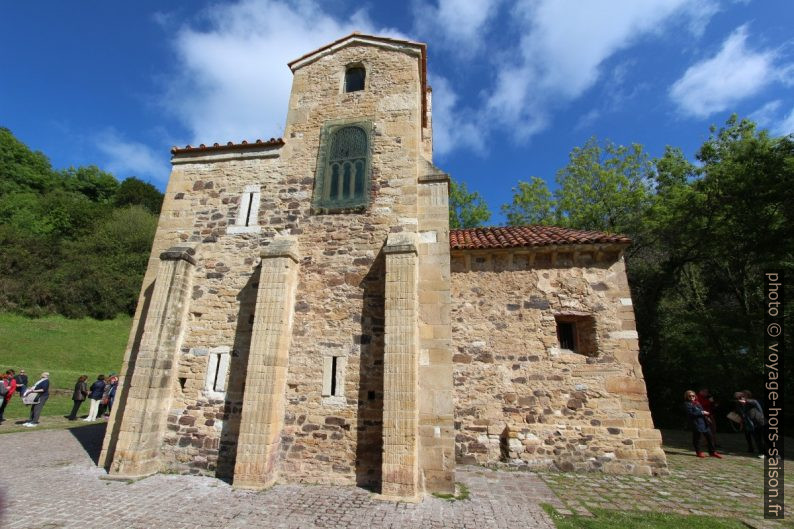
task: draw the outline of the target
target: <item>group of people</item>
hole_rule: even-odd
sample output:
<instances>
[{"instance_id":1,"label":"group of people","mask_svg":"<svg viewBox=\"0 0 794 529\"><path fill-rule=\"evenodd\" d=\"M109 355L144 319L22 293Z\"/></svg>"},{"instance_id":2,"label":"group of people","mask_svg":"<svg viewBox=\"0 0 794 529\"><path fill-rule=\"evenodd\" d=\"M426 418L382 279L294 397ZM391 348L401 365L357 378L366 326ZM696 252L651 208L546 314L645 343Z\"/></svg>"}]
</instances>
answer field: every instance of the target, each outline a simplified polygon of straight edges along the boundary
<instances>
[{"instance_id":1,"label":"group of people","mask_svg":"<svg viewBox=\"0 0 794 529\"><path fill-rule=\"evenodd\" d=\"M31 406L29 421L23 424L27 427L34 427L38 426L42 409L49 398L50 390L49 372L44 372L36 383L30 386L27 374L22 370L17 374L13 369L9 369L0 376L0 424L4 420L3 415L7 406L14 394L18 394L23 399L23 403ZM72 396L73 404L71 413L66 417L70 420L76 420L78 411L85 400L90 400L90 406L88 416L82 420L91 422L100 417L109 417L115 398L118 382L118 378L115 373L110 373L107 377L103 374L99 375L89 388L87 381L87 375L80 376L75 384Z\"/></svg>"},{"instance_id":2,"label":"group of people","mask_svg":"<svg viewBox=\"0 0 794 529\"><path fill-rule=\"evenodd\" d=\"M88 416L82 420L89 422L93 422L99 417L108 418L110 414L115 398L118 382L118 378L115 373L110 373L107 377L103 374L98 375L97 380L92 383L90 387L87 384L88 377L85 375L80 376L75 384L72 399L74 404L71 412L67 419L71 420L76 420L79 409L85 400L90 400L90 406Z\"/></svg>"},{"instance_id":3,"label":"group of people","mask_svg":"<svg viewBox=\"0 0 794 529\"><path fill-rule=\"evenodd\" d=\"M702 389L697 393L689 389L684 393L685 408L692 427L693 435L693 444L697 457L706 458L705 453L701 450L700 439L705 438L707 449L711 457L723 458L717 451L717 425L715 412L718 405L708 389ZM735 393L731 411L725 416L732 422L744 433L749 453L758 453L759 458L765 458L764 427L766 423L762 406L757 400L753 399L751 391L746 390Z\"/></svg>"},{"instance_id":4,"label":"group of people","mask_svg":"<svg viewBox=\"0 0 794 529\"><path fill-rule=\"evenodd\" d=\"M9 369L0 376L0 394L2 397L2 402L0 405L0 422L4 421L3 415L7 406L14 394L19 394L25 404L31 405L30 419L23 426L34 427L38 425L42 409L49 398L49 372L43 372L37 382L29 387L29 380L25 370L21 370L18 374L13 369Z\"/></svg>"}]
</instances>

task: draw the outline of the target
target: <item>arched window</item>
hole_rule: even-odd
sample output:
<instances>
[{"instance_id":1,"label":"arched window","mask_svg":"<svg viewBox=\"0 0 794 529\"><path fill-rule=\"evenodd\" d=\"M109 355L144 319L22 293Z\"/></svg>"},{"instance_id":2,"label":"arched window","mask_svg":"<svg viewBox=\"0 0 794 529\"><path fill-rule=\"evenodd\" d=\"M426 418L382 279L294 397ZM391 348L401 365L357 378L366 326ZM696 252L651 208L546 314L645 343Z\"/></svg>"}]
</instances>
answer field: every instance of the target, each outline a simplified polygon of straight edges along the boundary
<instances>
[{"instance_id":1,"label":"arched window","mask_svg":"<svg viewBox=\"0 0 794 529\"><path fill-rule=\"evenodd\" d=\"M324 210L334 210L366 207L369 190L369 123L333 125L326 128L321 149L322 161L317 176L315 196L315 206Z\"/></svg>"},{"instance_id":2,"label":"arched window","mask_svg":"<svg viewBox=\"0 0 794 529\"><path fill-rule=\"evenodd\" d=\"M366 71L363 67L358 66L354 67L350 67L346 70L344 92L352 92L364 90L365 84Z\"/></svg>"}]
</instances>

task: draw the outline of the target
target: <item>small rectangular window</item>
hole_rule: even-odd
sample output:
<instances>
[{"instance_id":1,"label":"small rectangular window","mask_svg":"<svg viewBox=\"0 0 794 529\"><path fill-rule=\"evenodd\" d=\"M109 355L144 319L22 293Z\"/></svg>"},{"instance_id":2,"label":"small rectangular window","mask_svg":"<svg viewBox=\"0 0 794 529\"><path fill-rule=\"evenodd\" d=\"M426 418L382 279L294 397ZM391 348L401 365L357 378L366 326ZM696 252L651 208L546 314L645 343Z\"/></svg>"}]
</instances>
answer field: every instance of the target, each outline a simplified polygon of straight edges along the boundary
<instances>
[{"instance_id":1,"label":"small rectangular window","mask_svg":"<svg viewBox=\"0 0 794 529\"><path fill-rule=\"evenodd\" d=\"M362 67L351 67L346 70L345 77L345 92L351 92L364 90L365 86L366 70Z\"/></svg>"},{"instance_id":2,"label":"small rectangular window","mask_svg":"<svg viewBox=\"0 0 794 529\"><path fill-rule=\"evenodd\" d=\"M563 322L557 321L557 332L560 348L574 351L576 350L575 343L575 330L573 322Z\"/></svg>"},{"instance_id":3,"label":"small rectangular window","mask_svg":"<svg viewBox=\"0 0 794 529\"><path fill-rule=\"evenodd\" d=\"M598 352L598 348L596 332L595 320L592 315L578 314L559 314L555 316L557 336L560 349L569 350L587 356L597 356Z\"/></svg>"}]
</instances>

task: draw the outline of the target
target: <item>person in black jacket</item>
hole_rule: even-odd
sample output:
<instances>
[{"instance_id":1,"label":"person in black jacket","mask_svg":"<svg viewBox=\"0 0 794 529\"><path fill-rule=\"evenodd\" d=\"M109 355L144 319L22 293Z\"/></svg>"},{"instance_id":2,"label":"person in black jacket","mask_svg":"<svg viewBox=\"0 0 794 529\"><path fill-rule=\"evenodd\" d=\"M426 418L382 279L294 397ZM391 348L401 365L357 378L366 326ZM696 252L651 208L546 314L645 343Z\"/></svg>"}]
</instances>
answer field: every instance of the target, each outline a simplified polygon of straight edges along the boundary
<instances>
[{"instance_id":1,"label":"person in black jacket","mask_svg":"<svg viewBox=\"0 0 794 529\"><path fill-rule=\"evenodd\" d=\"M23 368L15 377L17 385L17 392L19 393L20 397L23 396L27 388L28 380L28 376Z\"/></svg>"},{"instance_id":2,"label":"person in black jacket","mask_svg":"<svg viewBox=\"0 0 794 529\"><path fill-rule=\"evenodd\" d=\"M78 379L75 385L72 399L74 403L71 413L67 418L71 421L76 420L78 411L88 394L88 389L86 381L87 379L87 375L81 375Z\"/></svg>"},{"instance_id":3,"label":"person in black jacket","mask_svg":"<svg viewBox=\"0 0 794 529\"><path fill-rule=\"evenodd\" d=\"M716 451L708 422L711 418L709 412L703 410L702 406L696 400L697 396L695 392L691 390L687 390L684 395L686 412L693 429L693 443L697 457L704 458L705 454L700 449L700 436L705 437L709 453L712 457L719 458L723 457Z\"/></svg>"},{"instance_id":4,"label":"person in black jacket","mask_svg":"<svg viewBox=\"0 0 794 529\"><path fill-rule=\"evenodd\" d=\"M89 389L90 408L89 415L83 420L90 422L95 421L99 410L99 406L105 389L104 374L100 374L95 382L91 386Z\"/></svg>"}]
</instances>

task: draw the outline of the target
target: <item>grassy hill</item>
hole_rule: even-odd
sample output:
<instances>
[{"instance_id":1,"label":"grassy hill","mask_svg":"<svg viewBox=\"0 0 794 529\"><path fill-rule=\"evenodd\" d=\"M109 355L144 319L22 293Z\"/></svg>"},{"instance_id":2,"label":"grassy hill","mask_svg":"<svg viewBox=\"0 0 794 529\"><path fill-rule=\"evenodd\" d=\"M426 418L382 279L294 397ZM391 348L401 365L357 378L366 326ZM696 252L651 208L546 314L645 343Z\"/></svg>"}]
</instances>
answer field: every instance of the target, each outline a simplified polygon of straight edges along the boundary
<instances>
[{"instance_id":1,"label":"grassy hill","mask_svg":"<svg viewBox=\"0 0 794 529\"><path fill-rule=\"evenodd\" d=\"M119 372L132 322L130 316L121 316L113 320L69 319L59 316L51 316L33 319L11 314L0 314L0 369L26 370L32 385L43 371L50 371L51 388L71 390L79 375L88 375L89 385L99 373ZM43 410L44 415L66 414L71 408L71 396L53 394ZM22 405L21 400L15 396L6 410L6 418L10 419L24 416L29 408Z\"/></svg>"}]
</instances>

